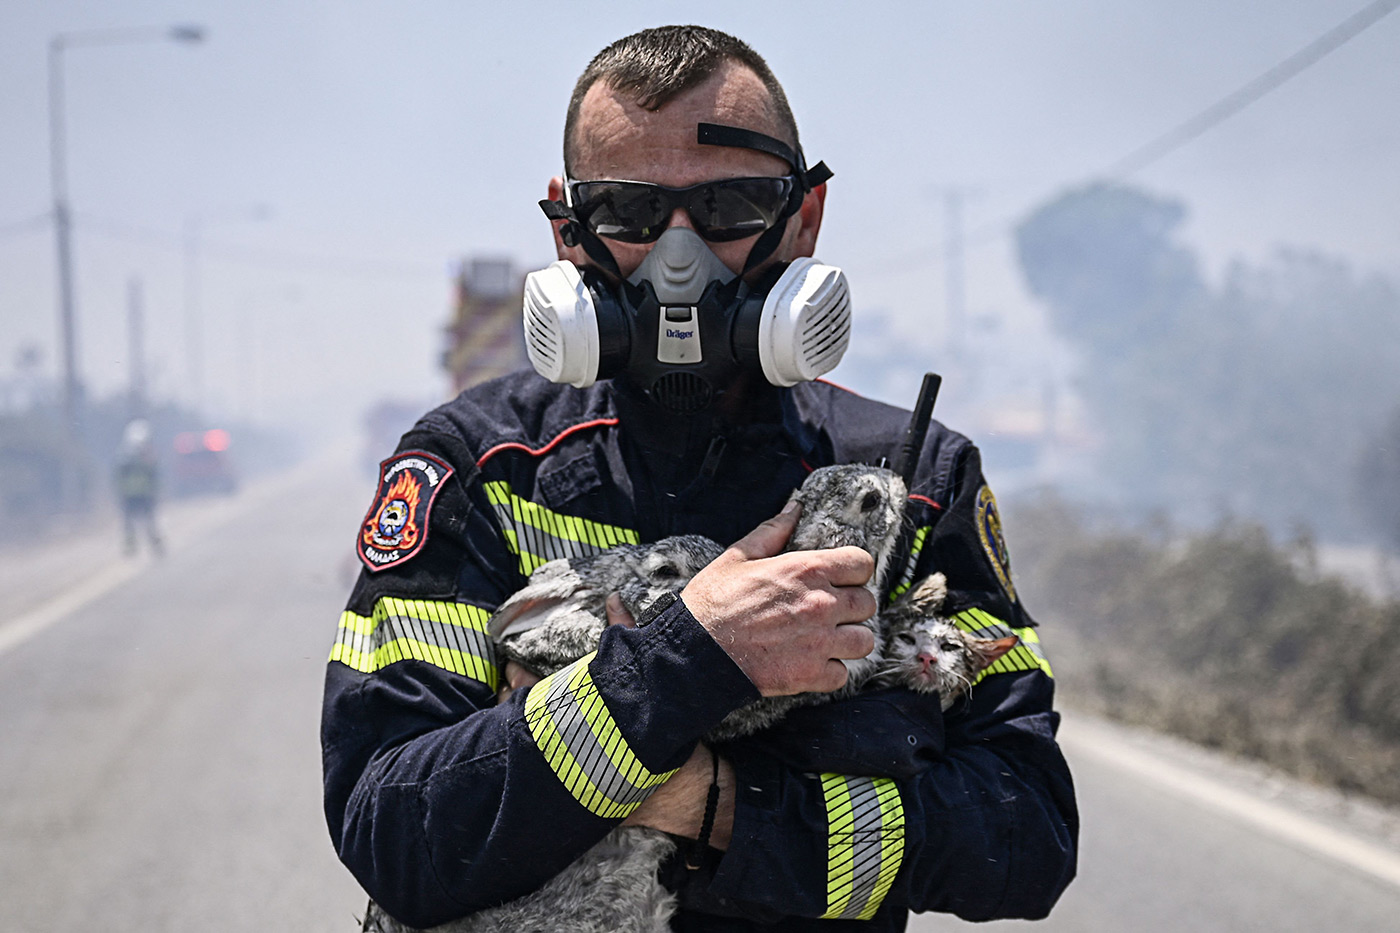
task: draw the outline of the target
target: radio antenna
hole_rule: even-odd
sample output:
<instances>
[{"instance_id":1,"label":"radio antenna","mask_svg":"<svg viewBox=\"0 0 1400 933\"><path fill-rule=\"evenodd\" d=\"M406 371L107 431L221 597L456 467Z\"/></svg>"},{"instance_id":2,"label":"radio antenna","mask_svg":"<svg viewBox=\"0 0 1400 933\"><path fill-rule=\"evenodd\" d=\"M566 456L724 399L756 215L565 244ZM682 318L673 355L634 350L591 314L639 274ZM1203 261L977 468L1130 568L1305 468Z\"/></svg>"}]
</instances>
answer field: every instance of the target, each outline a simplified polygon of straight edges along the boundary
<instances>
[{"instance_id":1,"label":"radio antenna","mask_svg":"<svg viewBox=\"0 0 1400 933\"><path fill-rule=\"evenodd\" d=\"M907 488L912 486L913 475L915 471L931 419L933 409L941 384L941 376L931 372L924 375L920 391L912 417L893 469L904 481Z\"/></svg>"}]
</instances>

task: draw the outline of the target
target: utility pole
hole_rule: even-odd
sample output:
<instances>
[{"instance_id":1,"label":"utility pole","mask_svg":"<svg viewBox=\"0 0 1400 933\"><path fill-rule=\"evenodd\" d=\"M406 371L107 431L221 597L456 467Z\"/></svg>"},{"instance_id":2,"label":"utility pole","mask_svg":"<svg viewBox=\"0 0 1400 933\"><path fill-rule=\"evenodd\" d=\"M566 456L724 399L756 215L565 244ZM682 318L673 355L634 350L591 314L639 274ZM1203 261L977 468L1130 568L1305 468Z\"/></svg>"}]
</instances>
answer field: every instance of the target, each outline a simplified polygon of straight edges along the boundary
<instances>
[{"instance_id":1,"label":"utility pole","mask_svg":"<svg viewBox=\"0 0 1400 933\"><path fill-rule=\"evenodd\" d=\"M147 412L147 401L142 284L140 279L133 276L128 282L128 315L129 405L131 418L144 417Z\"/></svg>"},{"instance_id":2,"label":"utility pole","mask_svg":"<svg viewBox=\"0 0 1400 933\"><path fill-rule=\"evenodd\" d=\"M50 39L48 50L51 180L59 285L59 303L63 414L65 430L70 434L76 434L79 402L80 384L77 367L75 309L72 268L71 219L68 197L62 54L65 48L65 35L56 35Z\"/></svg>"},{"instance_id":3,"label":"utility pole","mask_svg":"<svg viewBox=\"0 0 1400 933\"><path fill-rule=\"evenodd\" d=\"M185 345L188 403L194 412L200 413L203 402L203 350L202 323L199 308L199 251L202 222L198 215L192 214L185 217L183 243L184 247L184 281Z\"/></svg>"}]
</instances>

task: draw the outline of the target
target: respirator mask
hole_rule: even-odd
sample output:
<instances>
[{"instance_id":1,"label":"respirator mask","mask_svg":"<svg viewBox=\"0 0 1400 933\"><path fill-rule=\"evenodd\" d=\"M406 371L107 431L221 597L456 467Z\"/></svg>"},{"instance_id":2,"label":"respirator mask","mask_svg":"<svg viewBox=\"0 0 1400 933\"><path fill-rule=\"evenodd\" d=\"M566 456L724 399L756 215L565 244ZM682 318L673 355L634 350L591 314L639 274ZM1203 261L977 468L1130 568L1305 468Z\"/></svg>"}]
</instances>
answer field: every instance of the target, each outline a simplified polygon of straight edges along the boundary
<instances>
[{"instance_id":1,"label":"respirator mask","mask_svg":"<svg viewBox=\"0 0 1400 933\"><path fill-rule=\"evenodd\" d=\"M527 277L523 301L527 357L545 379L584 388L601 379L625 376L668 412L683 414L704 411L739 377L752 373L779 387L812 380L837 366L849 343L851 300L842 270L806 257L772 267L751 283L729 269L705 243L759 235L743 268L746 273L769 258L806 193L832 176L823 163L807 170L800 152L773 138L750 130L701 123L696 137L701 144L736 146L767 152L785 160L794 171L786 177L726 179L678 189L632 181L565 181L566 201L541 201L547 217L567 220L559 233L568 246L581 245L596 265L613 273L614 284L600 271L561 260ZM624 281L603 239L656 243L639 267ZM667 226L675 208L685 208L695 229Z\"/></svg>"}]
</instances>

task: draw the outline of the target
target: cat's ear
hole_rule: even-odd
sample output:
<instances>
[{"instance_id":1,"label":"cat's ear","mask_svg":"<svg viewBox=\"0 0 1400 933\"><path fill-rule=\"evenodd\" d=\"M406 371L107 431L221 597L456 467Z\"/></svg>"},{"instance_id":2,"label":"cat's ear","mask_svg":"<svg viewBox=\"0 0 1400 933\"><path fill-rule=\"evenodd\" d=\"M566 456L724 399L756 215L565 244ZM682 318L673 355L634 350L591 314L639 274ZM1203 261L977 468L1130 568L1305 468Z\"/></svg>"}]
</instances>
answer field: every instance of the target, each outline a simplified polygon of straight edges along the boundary
<instances>
[{"instance_id":1,"label":"cat's ear","mask_svg":"<svg viewBox=\"0 0 1400 933\"><path fill-rule=\"evenodd\" d=\"M979 638L971 639L976 668L979 672L989 667L1018 644L1020 640L1018 636L1013 635L996 639L983 639Z\"/></svg>"}]
</instances>

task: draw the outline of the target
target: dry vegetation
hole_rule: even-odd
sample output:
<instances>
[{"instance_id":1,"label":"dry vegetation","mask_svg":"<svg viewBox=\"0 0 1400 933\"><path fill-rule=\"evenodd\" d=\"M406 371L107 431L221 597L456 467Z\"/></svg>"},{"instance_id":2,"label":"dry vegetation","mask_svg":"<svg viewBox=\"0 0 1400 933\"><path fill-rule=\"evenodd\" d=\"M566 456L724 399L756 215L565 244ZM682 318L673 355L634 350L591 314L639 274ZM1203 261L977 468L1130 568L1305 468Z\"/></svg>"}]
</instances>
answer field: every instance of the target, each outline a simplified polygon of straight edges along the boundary
<instances>
[{"instance_id":1,"label":"dry vegetation","mask_svg":"<svg viewBox=\"0 0 1400 933\"><path fill-rule=\"evenodd\" d=\"M1258 527L1229 522L1183 540L1161 533L1090 528L1079 513L1061 503L1045 501L1015 509L1009 520L1019 589L1041 626L1064 703L1269 762L1301 777L1400 803L1400 603L1379 603L1315 569L1309 542L1280 548Z\"/></svg>"}]
</instances>

